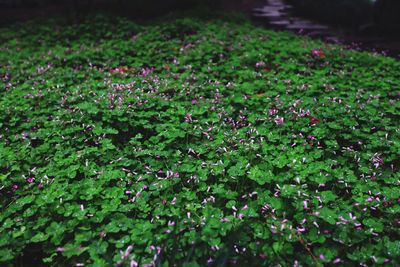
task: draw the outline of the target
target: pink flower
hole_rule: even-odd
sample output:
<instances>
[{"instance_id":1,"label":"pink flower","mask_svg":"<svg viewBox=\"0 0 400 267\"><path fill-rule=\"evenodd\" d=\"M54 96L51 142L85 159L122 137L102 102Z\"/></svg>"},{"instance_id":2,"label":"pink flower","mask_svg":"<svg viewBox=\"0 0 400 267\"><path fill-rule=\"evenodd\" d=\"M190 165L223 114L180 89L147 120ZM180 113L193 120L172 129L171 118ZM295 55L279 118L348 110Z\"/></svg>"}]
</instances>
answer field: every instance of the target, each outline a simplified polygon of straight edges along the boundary
<instances>
[{"instance_id":1,"label":"pink flower","mask_svg":"<svg viewBox=\"0 0 400 267\"><path fill-rule=\"evenodd\" d=\"M131 259L130 266L131 267L135 267L139 266L137 262L138 261L132 260Z\"/></svg>"},{"instance_id":2,"label":"pink flower","mask_svg":"<svg viewBox=\"0 0 400 267\"><path fill-rule=\"evenodd\" d=\"M316 140L317 139L313 136L311 135L310 134L307 138L312 141Z\"/></svg>"},{"instance_id":3,"label":"pink flower","mask_svg":"<svg viewBox=\"0 0 400 267\"><path fill-rule=\"evenodd\" d=\"M185 122L192 122L192 114L189 113L185 115ZM192 102L193 104L193 101Z\"/></svg>"},{"instance_id":4,"label":"pink flower","mask_svg":"<svg viewBox=\"0 0 400 267\"><path fill-rule=\"evenodd\" d=\"M284 123L284 118L282 117L277 116L275 119L275 123L278 125L280 125Z\"/></svg>"},{"instance_id":5,"label":"pink flower","mask_svg":"<svg viewBox=\"0 0 400 267\"><path fill-rule=\"evenodd\" d=\"M384 165L384 160L377 155L374 155L371 160L373 164L376 167L374 168L379 168L383 163Z\"/></svg>"},{"instance_id":6,"label":"pink flower","mask_svg":"<svg viewBox=\"0 0 400 267\"><path fill-rule=\"evenodd\" d=\"M262 62L257 62L255 65L256 68L258 68L266 66L265 62L261 61Z\"/></svg>"},{"instance_id":7,"label":"pink flower","mask_svg":"<svg viewBox=\"0 0 400 267\"><path fill-rule=\"evenodd\" d=\"M176 200L177 200L175 196L171 202L172 205L175 205L176 204Z\"/></svg>"},{"instance_id":8,"label":"pink flower","mask_svg":"<svg viewBox=\"0 0 400 267\"><path fill-rule=\"evenodd\" d=\"M268 112L269 116L272 116L278 113L278 110L275 108L271 109L269 109Z\"/></svg>"},{"instance_id":9,"label":"pink flower","mask_svg":"<svg viewBox=\"0 0 400 267\"><path fill-rule=\"evenodd\" d=\"M29 177L25 180L29 183L33 183L35 180L35 178L31 177Z\"/></svg>"},{"instance_id":10,"label":"pink flower","mask_svg":"<svg viewBox=\"0 0 400 267\"><path fill-rule=\"evenodd\" d=\"M120 251L121 259L123 259L123 260L129 257L130 253L133 248L133 245L129 245L125 251L120 250L122 251Z\"/></svg>"},{"instance_id":11,"label":"pink flower","mask_svg":"<svg viewBox=\"0 0 400 267\"><path fill-rule=\"evenodd\" d=\"M197 98L195 98L190 102L194 105L198 103L198 102Z\"/></svg>"},{"instance_id":12,"label":"pink flower","mask_svg":"<svg viewBox=\"0 0 400 267\"><path fill-rule=\"evenodd\" d=\"M303 208L306 210L308 210L308 204L307 200L304 200L303 203Z\"/></svg>"},{"instance_id":13,"label":"pink flower","mask_svg":"<svg viewBox=\"0 0 400 267\"><path fill-rule=\"evenodd\" d=\"M313 49L311 50L311 54L313 57L324 58L325 58L325 54L323 50L321 49Z\"/></svg>"},{"instance_id":14,"label":"pink flower","mask_svg":"<svg viewBox=\"0 0 400 267\"><path fill-rule=\"evenodd\" d=\"M335 264L337 264L341 262L341 259L340 258L336 258L333 262Z\"/></svg>"},{"instance_id":15,"label":"pink flower","mask_svg":"<svg viewBox=\"0 0 400 267\"><path fill-rule=\"evenodd\" d=\"M296 228L299 233L305 232L307 230L303 227L298 227Z\"/></svg>"},{"instance_id":16,"label":"pink flower","mask_svg":"<svg viewBox=\"0 0 400 267\"><path fill-rule=\"evenodd\" d=\"M155 68L151 68L145 67L146 68L142 68L141 71L141 76L145 77L150 75L151 74L155 71Z\"/></svg>"},{"instance_id":17,"label":"pink flower","mask_svg":"<svg viewBox=\"0 0 400 267\"><path fill-rule=\"evenodd\" d=\"M189 43L190 44L187 44L182 47L184 50L189 49L193 47L193 44Z\"/></svg>"},{"instance_id":18,"label":"pink flower","mask_svg":"<svg viewBox=\"0 0 400 267\"><path fill-rule=\"evenodd\" d=\"M123 67L119 68L111 69L109 71L110 74L114 74L118 73L119 74L123 74L127 72L127 68Z\"/></svg>"}]
</instances>

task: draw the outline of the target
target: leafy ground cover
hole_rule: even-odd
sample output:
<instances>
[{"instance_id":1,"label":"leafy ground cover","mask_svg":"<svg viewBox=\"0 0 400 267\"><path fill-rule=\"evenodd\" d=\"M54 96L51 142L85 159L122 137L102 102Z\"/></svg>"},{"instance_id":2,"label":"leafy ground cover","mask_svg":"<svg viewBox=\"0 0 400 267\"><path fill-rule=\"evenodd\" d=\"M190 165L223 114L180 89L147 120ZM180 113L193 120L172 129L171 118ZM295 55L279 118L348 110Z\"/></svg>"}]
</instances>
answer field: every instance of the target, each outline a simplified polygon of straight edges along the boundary
<instances>
[{"instance_id":1,"label":"leafy ground cover","mask_svg":"<svg viewBox=\"0 0 400 267\"><path fill-rule=\"evenodd\" d=\"M348 266L399 265L400 247L399 132L400 63L392 59L366 53L347 51L338 46L329 46L320 42L254 27L243 19L209 19L169 17L151 24L137 24L126 19L95 16L77 26L58 19L27 23L0 29L1 94L0 107L0 261L2 266L111 266L192 266L273 265L290 266L327 265Z\"/></svg>"}]
</instances>

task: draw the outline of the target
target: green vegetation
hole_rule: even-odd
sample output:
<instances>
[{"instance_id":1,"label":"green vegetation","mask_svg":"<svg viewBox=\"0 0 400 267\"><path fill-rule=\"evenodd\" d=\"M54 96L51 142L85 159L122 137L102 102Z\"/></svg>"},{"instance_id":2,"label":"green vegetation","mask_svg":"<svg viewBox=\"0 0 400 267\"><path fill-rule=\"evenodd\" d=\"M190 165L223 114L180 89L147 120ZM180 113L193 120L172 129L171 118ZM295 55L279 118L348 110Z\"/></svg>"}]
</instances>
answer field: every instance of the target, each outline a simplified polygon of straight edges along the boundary
<instances>
[{"instance_id":1,"label":"green vegetation","mask_svg":"<svg viewBox=\"0 0 400 267\"><path fill-rule=\"evenodd\" d=\"M353 51L284 33L279 33L255 27L243 19L207 19L169 17L149 25L139 25L125 19L96 16L79 25L72 25L60 20L27 23L0 29L0 190L0 261L2 266L39 266L40 262L52 266L183 266L246 266L318 266L335 264L341 266L400 265L400 191L399 187L400 115L400 63L390 58Z\"/></svg>"}]
</instances>

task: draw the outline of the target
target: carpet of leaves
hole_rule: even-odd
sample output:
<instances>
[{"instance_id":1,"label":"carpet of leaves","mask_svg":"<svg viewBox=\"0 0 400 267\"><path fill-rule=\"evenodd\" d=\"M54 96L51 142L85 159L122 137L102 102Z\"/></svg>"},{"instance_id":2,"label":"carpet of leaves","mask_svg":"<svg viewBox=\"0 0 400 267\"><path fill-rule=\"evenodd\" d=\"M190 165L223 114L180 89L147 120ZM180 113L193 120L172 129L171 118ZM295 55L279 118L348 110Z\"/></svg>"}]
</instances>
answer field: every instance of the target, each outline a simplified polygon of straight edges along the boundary
<instances>
[{"instance_id":1,"label":"carpet of leaves","mask_svg":"<svg viewBox=\"0 0 400 267\"><path fill-rule=\"evenodd\" d=\"M31 22L0 28L0 261L2 266L157 266L272 266L319 266L326 265L349 266L400 265L400 128L400 63L384 56L346 50L317 41L255 27L241 17L204 19L193 17L171 16L149 24L139 24L122 18L94 16L77 25L61 19Z\"/></svg>"}]
</instances>

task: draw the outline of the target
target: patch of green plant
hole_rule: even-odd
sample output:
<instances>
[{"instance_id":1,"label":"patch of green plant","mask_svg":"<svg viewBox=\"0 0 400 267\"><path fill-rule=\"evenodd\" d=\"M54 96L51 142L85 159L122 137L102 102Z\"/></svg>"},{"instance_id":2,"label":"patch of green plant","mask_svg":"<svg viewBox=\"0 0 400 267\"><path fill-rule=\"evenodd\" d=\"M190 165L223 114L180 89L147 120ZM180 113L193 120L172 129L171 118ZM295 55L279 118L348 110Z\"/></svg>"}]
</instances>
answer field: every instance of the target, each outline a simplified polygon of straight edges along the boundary
<instances>
[{"instance_id":1,"label":"patch of green plant","mask_svg":"<svg viewBox=\"0 0 400 267\"><path fill-rule=\"evenodd\" d=\"M1 266L112 266L229 266L233 265L266 266L379 265L396 266L400 265L400 191L399 187L400 115L400 64L393 59L367 53L350 51L316 41L254 27L248 21L189 18L177 18L140 26L126 19L94 16L77 26L61 20L27 23L0 29L0 253Z\"/></svg>"}]
</instances>

